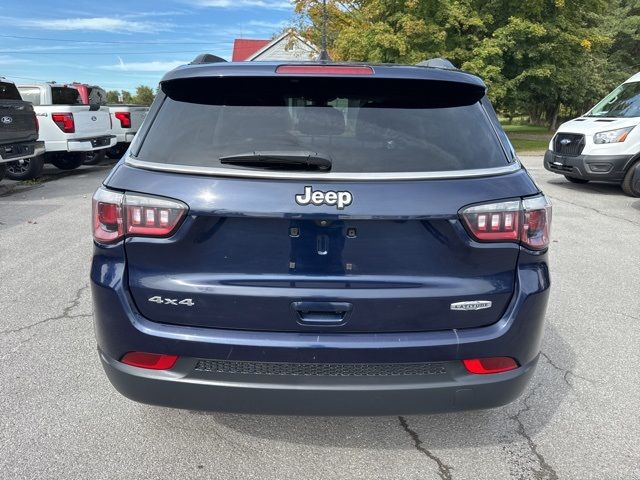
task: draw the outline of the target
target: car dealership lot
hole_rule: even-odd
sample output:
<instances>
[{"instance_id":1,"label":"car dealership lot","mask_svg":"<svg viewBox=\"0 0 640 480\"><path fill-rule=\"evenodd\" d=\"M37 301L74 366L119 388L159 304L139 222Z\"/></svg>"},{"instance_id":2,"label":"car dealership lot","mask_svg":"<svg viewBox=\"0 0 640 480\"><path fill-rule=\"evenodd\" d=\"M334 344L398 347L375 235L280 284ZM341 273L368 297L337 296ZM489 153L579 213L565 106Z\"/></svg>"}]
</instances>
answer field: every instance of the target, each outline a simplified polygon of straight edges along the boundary
<instances>
[{"instance_id":1,"label":"car dealership lot","mask_svg":"<svg viewBox=\"0 0 640 480\"><path fill-rule=\"evenodd\" d=\"M640 200L624 196L617 185L574 185L543 169L541 157L526 157L523 161L554 205L551 258L553 284L542 356L533 380L523 397L509 406L494 410L427 416L348 418L266 417L180 411L136 404L120 396L107 381L95 353L88 275L91 248L90 197L110 166L85 167L66 173L47 167L41 183L23 184L0 182L0 388L1 396L0 478L278 478L544 479L562 478L625 479L640 478L640 409L640 348Z\"/></svg>"}]
</instances>

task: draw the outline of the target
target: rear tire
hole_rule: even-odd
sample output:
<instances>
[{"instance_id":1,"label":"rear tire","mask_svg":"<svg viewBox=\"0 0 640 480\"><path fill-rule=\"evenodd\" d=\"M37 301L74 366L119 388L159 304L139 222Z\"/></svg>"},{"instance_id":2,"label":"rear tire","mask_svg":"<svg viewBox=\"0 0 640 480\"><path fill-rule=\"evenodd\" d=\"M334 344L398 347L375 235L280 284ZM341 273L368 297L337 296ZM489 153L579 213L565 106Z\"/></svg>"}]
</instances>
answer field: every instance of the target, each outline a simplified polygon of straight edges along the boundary
<instances>
[{"instance_id":1,"label":"rear tire","mask_svg":"<svg viewBox=\"0 0 640 480\"><path fill-rule=\"evenodd\" d=\"M6 171L6 164L4 163L0 163L0 181L4 178Z\"/></svg>"},{"instance_id":2,"label":"rear tire","mask_svg":"<svg viewBox=\"0 0 640 480\"><path fill-rule=\"evenodd\" d=\"M6 165L6 176L10 179L20 181L28 180L37 178L41 176L44 165L44 155L40 155L32 158L11 162Z\"/></svg>"},{"instance_id":3,"label":"rear tire","mask_svg":"<svg viewBox=\"0 0 640 480\"><path fill-rule=\"evenodd\" d=\"M104 149L96 151L90 152L86 152L84 160L84 165L96 165L102 162L105 158L106 153Z\"/></svg>"},{"instance_id":4,"label":"rear tire","mask_svg":"<svg viewBox=\"0 0 640 480\"><path fill-rule=\"evenodd\" d=\"M569 182L577 184L585 184L589 182L589 180L582 179L574 177L566 176L565 174L565 177Z\"/></svg>"},{"instance_id":5,"label":"rear tire","mask_svg":"<svg viewBox=\"0 0 640 480\"><path fill-rule=\"evenodd\" d=\"M636 176L640 176L640 160L638 160L628 169L622 182L621 187L624 193L629 196L634 197L640 197L640 191L634 188L633 182L634 178L634 172ZM638 181L634 183L639 183Z\"/></svg>"},{"instance_id":6,"label":"rear tire","mask_svg":"<svg viewBox=\"0 0 640 480\"><path fill-rule=\"evenodd\" d=\"M51 154L50 163L62 170L72 170L77 168L81 166L85 159L85 153L66 153L65 152L61 153Z\"/></svg>"}]
</instances>

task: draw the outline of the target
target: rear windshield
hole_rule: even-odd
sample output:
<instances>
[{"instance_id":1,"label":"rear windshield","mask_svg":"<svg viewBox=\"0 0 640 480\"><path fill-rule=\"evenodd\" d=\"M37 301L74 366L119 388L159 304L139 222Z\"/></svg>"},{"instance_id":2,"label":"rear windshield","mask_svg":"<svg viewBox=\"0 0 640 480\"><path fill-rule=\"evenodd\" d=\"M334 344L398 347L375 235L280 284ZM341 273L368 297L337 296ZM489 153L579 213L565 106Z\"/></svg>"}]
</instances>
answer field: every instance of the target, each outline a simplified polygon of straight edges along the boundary
<instances>
[{"instance_id":1,"label":"rear windshield","mask_svg":"<svg viewBox=\"0 0 640 480\"><path fill-rule=\"evenodd\" d=\"M370 79L347 82L343 79L264 79L237 79L234 83L220 84L214 79L180 82L163 85L163 91L168 94L137 155L139 160L191 166L241 169L261 167L221 164L220 157L258 152L307 152L331 159L331 172L418 172L460 170L504 166L508 161L495 132L480 101L485 91L466 86L423 81L385 81Z\"/></svg>"},{"instance_id":2,"label":"rear windshield","mask_svg":"<svg viewBox=\"0 0 640 480\"><path fill-rule=\"evenodd\" d=\"M13 83L0 82L0 100L21 100L21 97L16 87Z\"/></svg>"},{"instance_id":3,"label":"rear windshield","mask_svg":"<svg viewBox=\"0 0 640 480\"><path fill-rule=\"evenodd\" d=\"M614 90L592 109L588 116L601 117L616 117L620 118L629 117L640 117L640 82L633 82L631 83L626 83L618 87Z\"/></svg>"},{"instance_id":4,"label":"rear windshield","mask_svg":"<svg viewBox=\"0 0 640 480\"><path fill-rule=\"evenodd\" d=\"M68 105L83 104L79 93L75 88L67 87L51 87L52 95L52 105Z\"/></svg>"}]
</instances>

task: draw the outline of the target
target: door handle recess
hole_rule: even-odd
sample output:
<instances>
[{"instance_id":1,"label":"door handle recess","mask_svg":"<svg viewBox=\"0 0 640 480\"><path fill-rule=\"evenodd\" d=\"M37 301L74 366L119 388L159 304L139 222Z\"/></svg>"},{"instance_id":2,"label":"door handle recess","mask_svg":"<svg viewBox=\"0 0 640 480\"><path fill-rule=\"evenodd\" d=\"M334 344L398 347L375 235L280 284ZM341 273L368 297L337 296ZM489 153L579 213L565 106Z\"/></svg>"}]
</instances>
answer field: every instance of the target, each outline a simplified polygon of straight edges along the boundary
<instances>
[{"instance_id":1,"label":"door handle recess","mask_svg":"<svg viewBox=\"0 0 640 480\"><path fill-rule=\"evenodd\" d=\"M293 302L291 306L297 317L298 323L305 325L314 325L337 326L345 324L353 308L352 303L342 302Z\"/></svg>"}]
</instances>

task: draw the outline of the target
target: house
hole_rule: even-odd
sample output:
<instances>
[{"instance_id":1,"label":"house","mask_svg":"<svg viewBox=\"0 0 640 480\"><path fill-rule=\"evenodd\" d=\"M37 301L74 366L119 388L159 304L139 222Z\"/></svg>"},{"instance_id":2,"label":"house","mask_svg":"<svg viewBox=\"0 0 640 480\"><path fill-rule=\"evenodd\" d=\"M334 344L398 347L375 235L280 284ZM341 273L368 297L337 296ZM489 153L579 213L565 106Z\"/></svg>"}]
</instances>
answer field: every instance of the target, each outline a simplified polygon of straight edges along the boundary
<instances>
[{"instance_id":1,"label":"house","mask_svg":"<svg viewBox=\"0 0 640 480\"><path fill-rule=\"evenodd\" d=\"M271 40L243 39L235 39L233 48L232 61L303 61L315 59L319 53L319 48L306 40L293 30L289 30L276 38Z\"/></svg>"}]
</instances>

